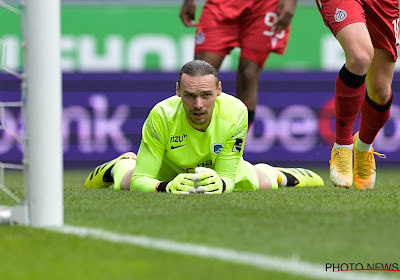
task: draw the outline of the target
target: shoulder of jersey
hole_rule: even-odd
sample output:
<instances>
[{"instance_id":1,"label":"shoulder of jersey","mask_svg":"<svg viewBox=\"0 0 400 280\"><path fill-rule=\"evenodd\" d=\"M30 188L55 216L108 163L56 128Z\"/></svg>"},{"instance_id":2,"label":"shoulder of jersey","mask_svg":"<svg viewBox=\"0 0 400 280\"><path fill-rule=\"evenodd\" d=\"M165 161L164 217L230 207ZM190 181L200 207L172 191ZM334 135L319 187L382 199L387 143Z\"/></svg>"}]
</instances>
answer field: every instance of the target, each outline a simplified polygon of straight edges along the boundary
<instances>
[{"instance_id":1,"label":"shoulder of jersey","mask_svg":"<svg viewBox=\"0 0 400 280\"><path fill-rule=\"evenodd\" d=\"M225 93L221 93L221 94L217 99L217 101L219 105L219 110L218 114L220 118L222 118L229 122L236 123L238 119L241 114L247 114L247 109L243 102L239 99L235 97Z\"/></svg>"},{"instance_id":2,"label":"shoulder of jersey","mask_svg":"<svg viewBox=\"0 0 400 280\"><path fill-rule=\"evenodd\" d=\"M155 105L152 110L156 112L158 114L163 116L167 119L171 119L172 118L176 115L179 110L177 110L181 103L181 99L177 96L175 95L160 102Z\"/></svg>"}]
</instances>

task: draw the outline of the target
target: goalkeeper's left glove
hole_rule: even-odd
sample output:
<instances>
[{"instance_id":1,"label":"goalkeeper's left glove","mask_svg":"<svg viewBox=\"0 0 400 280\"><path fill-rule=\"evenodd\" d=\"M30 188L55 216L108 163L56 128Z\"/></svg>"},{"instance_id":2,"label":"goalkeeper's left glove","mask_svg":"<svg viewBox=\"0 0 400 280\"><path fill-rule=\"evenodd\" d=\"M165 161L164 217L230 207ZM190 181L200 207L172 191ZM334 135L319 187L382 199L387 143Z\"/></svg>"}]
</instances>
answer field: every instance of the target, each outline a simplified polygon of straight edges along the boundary
<instances>
[{"instance_id":1,"label":"goalkeeper's left glove","mask_svg":"<svg viewBox=\"0 0 400 280\"><path fill-rule=\"evenodd\" d=\"M202 192L205 194L221 194L225 192L226 190L226 185L225 183L213 169L207 168L200 168L202 169L195 172L199 174L199 179L198 186L196 189L196 193Z\"/></svg>"}]
</instances>

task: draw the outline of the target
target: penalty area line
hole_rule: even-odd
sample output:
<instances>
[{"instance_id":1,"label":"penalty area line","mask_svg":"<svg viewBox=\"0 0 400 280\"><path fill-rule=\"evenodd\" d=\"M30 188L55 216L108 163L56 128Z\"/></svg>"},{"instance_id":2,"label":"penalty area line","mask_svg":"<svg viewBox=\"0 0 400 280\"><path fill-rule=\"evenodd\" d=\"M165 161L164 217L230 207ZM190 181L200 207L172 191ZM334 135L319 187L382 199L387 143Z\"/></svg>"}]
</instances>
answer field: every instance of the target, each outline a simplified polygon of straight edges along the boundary
<instances>
[{"instance_id":1,"label":"penalty area line","mask_svg":"<svg viewBox=\"0 0 400 280\"><path fill-rule=\"evenodd\" d=\"M382 280L399 279L379 274L369 274L362 272L350 272L334 273L325 271L324 266L294 259L282 258L264 254L260 254L229 249L207 246L198 244L186 243L135 235L121 234L94 228L79 227L67 225L58 227L44 227L44 229L60 233L82 237L88 237L116 243L122 243L134 245L141 247L182 254L192 256L212 259L216 259L228 262L252 266L263 270L283 272L294 275L300 275L318 279L370 280Z\"/></svg>"}]
</instances>

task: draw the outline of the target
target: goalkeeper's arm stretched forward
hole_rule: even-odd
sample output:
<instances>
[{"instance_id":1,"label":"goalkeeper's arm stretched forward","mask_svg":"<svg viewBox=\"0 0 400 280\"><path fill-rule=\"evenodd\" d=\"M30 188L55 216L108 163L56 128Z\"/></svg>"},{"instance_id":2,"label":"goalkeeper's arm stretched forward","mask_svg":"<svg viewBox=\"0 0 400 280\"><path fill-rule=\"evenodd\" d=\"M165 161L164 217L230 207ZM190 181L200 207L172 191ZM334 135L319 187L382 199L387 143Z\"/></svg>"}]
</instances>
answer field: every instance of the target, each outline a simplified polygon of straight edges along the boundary
<instances>
[{"instance_id":1,"label":"goalkeeper's arm stretched forward","mask_svg":"<svg viewBox=\"0 0 400 280\"><path fill-rule=\"evenodd\" d=\"M182 67L176 87L176 96L167 99L157 104L151 111L143 126L141 144L137 156L133 153L126 153L113 160L98 167L91 173L85 183L85 187L90 188L109 187L114 183L114 190L126 189L135 192L165 192L175 194L188 194L193 193L216 194L229 193L235 190L252 190L277 188L279 186L323 186L323 181L319 176L309 170L301 169L277 169L265 164L259 164L254 166L243 160L242 155L247 132L248 114L245 106L238 98L222 93L221 83L217 76L217 71L208 63L196 59L186 64Z\"/></svg>"}]
</instances>

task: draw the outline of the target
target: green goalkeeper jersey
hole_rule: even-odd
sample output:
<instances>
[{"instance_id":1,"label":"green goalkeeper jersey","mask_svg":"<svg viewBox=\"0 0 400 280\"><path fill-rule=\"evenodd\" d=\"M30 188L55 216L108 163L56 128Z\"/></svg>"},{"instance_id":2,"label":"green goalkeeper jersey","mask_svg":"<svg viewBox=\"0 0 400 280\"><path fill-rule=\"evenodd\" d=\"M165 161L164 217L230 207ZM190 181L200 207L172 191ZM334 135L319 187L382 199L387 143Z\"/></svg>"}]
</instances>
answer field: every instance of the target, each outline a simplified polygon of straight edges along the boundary
<instances>
[{"instance_id":1,"label":"green goalkeeper jersey","mask_svg":"<svg viewBox=\"0 0 400 280\"><path fill-rule=\"evenodd\" d=\"M159 181L171 181L178 173L193 173L196 167L206 167L214 169L225 182L227 187L226 192L232 192L235 185L235 178L238 170L239 162L245 162L242 158L244 144L247 132L248 118L247 108L240 100L223 92L216 100L211 122L205 132L194 129L187 120L181 98L176 96L167 99L157 104L151 111L143 126L141 144L138 152L135 170L131 182L131 191L154 192Z\"/></svg>"}]
</instances>

